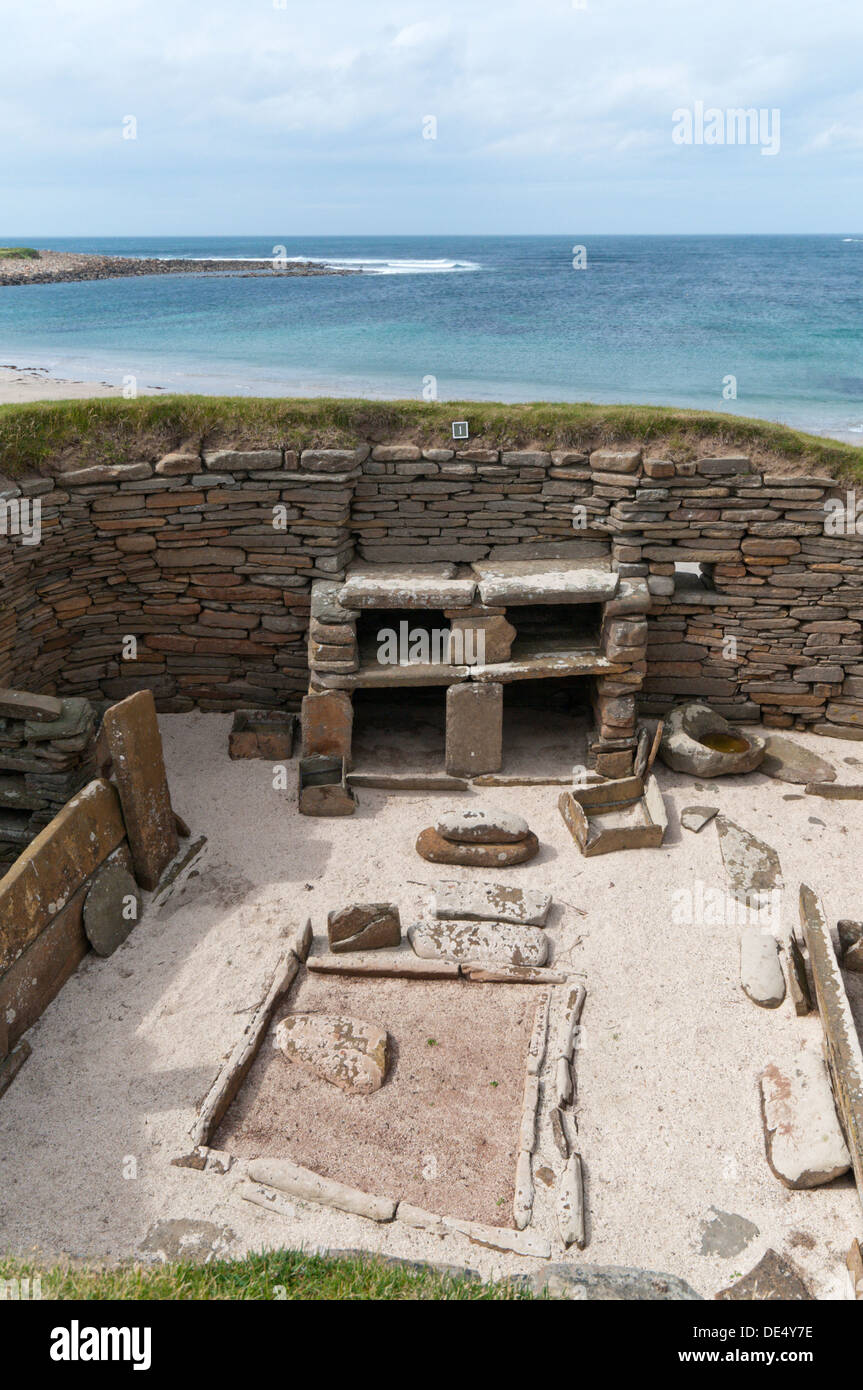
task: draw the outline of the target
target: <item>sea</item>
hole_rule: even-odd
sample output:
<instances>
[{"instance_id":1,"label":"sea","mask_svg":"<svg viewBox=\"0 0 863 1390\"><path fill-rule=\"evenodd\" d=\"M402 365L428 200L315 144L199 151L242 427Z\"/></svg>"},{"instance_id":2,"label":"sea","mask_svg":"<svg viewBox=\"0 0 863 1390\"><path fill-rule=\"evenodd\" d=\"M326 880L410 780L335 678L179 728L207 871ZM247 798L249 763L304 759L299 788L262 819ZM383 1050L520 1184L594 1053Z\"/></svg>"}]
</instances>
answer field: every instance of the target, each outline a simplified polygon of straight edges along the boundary
<instances>
[{"instance_id":1,"label":"sea","mask_svg":"<svg viewBox=\"0 0 863 1390\"><path fill-rule=\"evenodd\" d=\"M425 400L630 402L714 410L760 418L863 443L863 235L842 233L814 236L461 236L293 237L274 234L224 237L15 237L1 243L129 256L222 260L258 260L265 269L274 256L362 272L348 277L261 278L236 271L221 276L150 276L104 281L0 287L0 365L42 369L52 376L169 391L270 396L342 396Z\"/></svg>"}]
</instances>

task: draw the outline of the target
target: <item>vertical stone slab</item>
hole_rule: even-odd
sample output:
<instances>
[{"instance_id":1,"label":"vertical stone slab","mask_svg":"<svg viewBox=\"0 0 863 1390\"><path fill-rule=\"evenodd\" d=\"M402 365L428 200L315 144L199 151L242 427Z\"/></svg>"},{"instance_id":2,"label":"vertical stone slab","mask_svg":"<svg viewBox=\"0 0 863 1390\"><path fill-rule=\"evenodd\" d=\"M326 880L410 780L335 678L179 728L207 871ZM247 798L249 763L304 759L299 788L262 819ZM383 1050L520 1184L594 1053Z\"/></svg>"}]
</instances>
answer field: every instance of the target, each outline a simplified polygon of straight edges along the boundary
<instances>
[{"instance_id":1,"label":"vertical stone slab","mask_svg":"<svg viewBox=\"0 0 863 1390\"><path fill-rule=\"evenodd\" d=\"M40 833L0 881L0 973L6 971L67 905L86 879L124 840L125 828L116 789L107 782L96 779L75 795Z\"/></svg>"},{"instance_id":2,"label":"vertical stone slab","mask_svg":"<svg viewBox=\"0 0 863 1390\"><path fill-rule=\"evenodd\" d=\"M446 772L451 775L470 776L499 771L502 764L502 739L503 685L495 682L467 683L449 685L446 697Z\"/></svg>"},{"instance_id":3,"label":"vertical stone slab","mask_svg":"<svg viewBox=\"0 0 863 1390\"><path fill-rule=\"evenodd\" d=\"M346 768L351 766L353 711L352 697L346 691L313 692L303 698L301 710L302 734L302 757L319 754L336 757L344 759Z\"/></svg>"},{"instance_id":4,"label":"vertical stone slab","mask_svg":"<svg viewBox=\"0 0 863 1390\"><path fill-rule=\"evenodd\" d=\"M104 718L105 736L112 760L136 878L141 886L150 891L156 887L163 870L178 851L179 843L169 793L154 699L151 691L141 691L107 709Z\"/></svg>"},{"instance_id":5,"label":"vertical stone slab","mask_svg":"<svg viewBox=\"0 0 863 1390\"><path fill-rule=\"evenodd\" d=\"M40 933L23 953L0 978L0 1010L7 1028L8 1046L12 1047L37 1020L73 973L90 948L83 927L83 905L87 890L86 883L73 896L67 904Z\"/></svg>"},{"instance_id":6,"label":"vertical stone slab","mask_svg":"<svg viewBox=\"0 0 863 1390\"><path fill-rule=\"evenodd\" d=\"M851 1157L859 1198L863 1206L863 1050L824 912L818 895L806 884L801 884L799 892L799 913L813 977L818 1008L824 1033L824 1052L833 1085L834 1095Z\"/></svg>"}]
</instances>

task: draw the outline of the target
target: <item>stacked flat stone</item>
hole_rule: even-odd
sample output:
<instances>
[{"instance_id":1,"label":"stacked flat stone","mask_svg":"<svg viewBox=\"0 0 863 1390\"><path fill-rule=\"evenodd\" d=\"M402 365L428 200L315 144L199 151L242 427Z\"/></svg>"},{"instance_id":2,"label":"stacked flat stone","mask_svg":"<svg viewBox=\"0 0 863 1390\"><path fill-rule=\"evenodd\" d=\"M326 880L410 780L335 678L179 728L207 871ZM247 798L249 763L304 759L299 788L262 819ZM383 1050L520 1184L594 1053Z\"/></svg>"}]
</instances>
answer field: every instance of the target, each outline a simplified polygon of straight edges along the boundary
<instances>
[{"instance_id":1,"label":"stacked flat stone","mask_svg":"<svg viewBox=\"0 0 863 1390\"><path fill-rule=\"evenodd\" d=\"M76 698L63 699L0 688L0 869L15 860L72 796L96 775L95 738L96 712L87 700Z\"/></svg>"},{"instance_id":2,"label":"stacked flat stone","mask_svg":"<svg viewBox=\"0 0 863 1390\"><path fill-rule=\"evenodd\" d=\"M863 739L863 537L853 524L835 536L825 529L827 504L844 503L846 488L830 477L757 470L747 455L678 460L644 457L639 449L508 451L472 446L460 451L402 443L339 449L293 449L285 447L179 453L122 465L96 465L52 477L0 483L0 500L41 503L43 535L37 546L0 532L0 683L14 687L36 685L99 701L150 687L164 710L225 710L297 703L309 686L308 645L323 663L350 664L357 658L353 640L335 641L322 611L310 633L311 581L341 581L351 561L418 564L610 557L622 582L605 618L607 648L629 658L624 674L597 678L597 725L607 743L615 730L627 731L635 693L644 713L661 713L686 698L703 698L727 716ZM139 639L136 660L123 660L123 637ZM680 563L699 564L701 576L680 574ZM273 527L275 507L284 529Z\"/></svg>"},{"instance_id":3,"label":"stacked flat stone","mask_svg":"<svg viewBox=\"0 0 863 1390\"><path fill-rule=\"evenodd\" d=\"M341 586L339 582L317 581L312 585L308 651L309 668L325 674L351 674L359 669L359 658L356 621L360 614L339 604L338 595Z\"/></svg>"},{"instance_id":4,"label":"stacked flat stone","mask_svg":"<svg viewBox=\"0 0 863 1390\"><path fill-rule=\"evenodd\" d=\"M526 862L534 857L538 851L537 837L521 817L498 808L470 808L444 813L434 826L422 831L416 843L417 852L430 862L494 868L501 868Z\"/></svg>"},{"instance_id":5,"label":"stacked flat stone","mask_svg":"<svg viewBox=\"0 0 863 1390\"><path fill-rule=\"evenodd\" d=\"M855 534L825 535L829 508L844 500L844 491L827 475L756 473L748 456L736 455L678 463L656 460L644 463L640 486L621 487L609 513L608 527L619 571L645 575L651 594L647 672L640 706L645 713L664 713L676 699L700 695L727 717L757 719L770 726L807 728L836 736L863 738L863 538ZM699 563L700 575L675 573L680 563Z\"/></svg>"}]
</instances>

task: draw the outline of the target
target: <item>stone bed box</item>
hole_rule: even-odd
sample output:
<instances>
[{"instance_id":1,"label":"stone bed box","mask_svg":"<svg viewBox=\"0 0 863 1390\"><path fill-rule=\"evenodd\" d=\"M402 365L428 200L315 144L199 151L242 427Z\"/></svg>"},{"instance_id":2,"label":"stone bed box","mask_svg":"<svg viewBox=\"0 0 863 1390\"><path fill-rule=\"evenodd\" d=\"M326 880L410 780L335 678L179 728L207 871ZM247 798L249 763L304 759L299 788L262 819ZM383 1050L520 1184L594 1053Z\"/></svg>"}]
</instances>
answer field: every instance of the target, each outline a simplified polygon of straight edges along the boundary
<instances>
[{"instance_id":1,"label":"stone bed box","mask_svg":"<svg viewBox=\"0 0 863 1390\"><path fill-rule=\"evenodd\" d=\"M661 846L667 825L667 817L658 784L654 776L650 776L645 786L640 777L634 776L594 785L575 788L560 795L559 805L564 821L583 854L589 857L625 849L656 847Z\"/></svg>"},{"instance_id":2,"label":"stone bed box","mask_svg":"<svg viewBox=\"0 0 863 1390\"><path fill-rule=\"evenodd\" d=\"M331 817L352 815L356 809L357 803L356 795L347 783L345 759L321 755L313 755L299 759L298 784L299 812L304 815Z\"/></svg>"},{"instance_id":3,"label":"stone bed box","mask_svg":"<svg viewBox=\"0 0 863 1390\"><path fill-rule=\"evenodd\" d=\"M247 759L290 760L292 756L296 721L296 716L288 712L276 710L245 710L235 713L229 737L229 758L234 759Z\"/></svg>"}]
</instances>

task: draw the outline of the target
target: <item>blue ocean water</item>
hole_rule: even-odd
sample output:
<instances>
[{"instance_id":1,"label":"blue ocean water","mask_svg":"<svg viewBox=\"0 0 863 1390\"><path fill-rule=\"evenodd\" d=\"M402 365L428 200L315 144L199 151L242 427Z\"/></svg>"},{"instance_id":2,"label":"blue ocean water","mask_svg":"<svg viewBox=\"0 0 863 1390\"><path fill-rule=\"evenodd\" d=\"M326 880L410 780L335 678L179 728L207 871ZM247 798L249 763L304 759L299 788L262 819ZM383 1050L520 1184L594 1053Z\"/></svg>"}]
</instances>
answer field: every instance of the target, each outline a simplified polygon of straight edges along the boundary
<instances>
[{"instance_id":1,"label":"blue ocean water","mask_svg":"<svg viewBox=\"0 0 863 1390\"><path fill-rule=\"evenodd\" d=\"M336 395L417 398L436 390L438 399L626 401L726 410L863 441L863 236L610 236L582 238L587 268L573 268L574 237L347 237L16 238L12 243L128 255L268 259L279 245L288 256L362 268L360 276L315 278L159 277L0 288L0 364L44 367L57 376L117 382L132 374L140 385L172 390L265 395Z\"/></svg>"}]
</instances>

